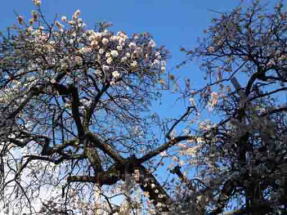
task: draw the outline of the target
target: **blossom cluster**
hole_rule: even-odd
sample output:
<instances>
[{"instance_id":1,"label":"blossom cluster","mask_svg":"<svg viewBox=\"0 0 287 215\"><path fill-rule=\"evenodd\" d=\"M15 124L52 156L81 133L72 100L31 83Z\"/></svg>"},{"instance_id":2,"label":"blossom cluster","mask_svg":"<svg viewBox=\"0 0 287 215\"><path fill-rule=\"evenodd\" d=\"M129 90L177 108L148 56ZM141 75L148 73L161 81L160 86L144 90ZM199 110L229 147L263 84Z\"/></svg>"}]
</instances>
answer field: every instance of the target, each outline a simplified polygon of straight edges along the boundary
<instances>
[{"instance_id":1,"label":"blossom cluster","mask_svg":"<svg viewBox=\"0 0 287 215\"><path fill-rule=\"evenodd\" d=\"M107 29L101 29L98 31L86 28L86 25L80 17L80 12L78 9L69 20L65 15L50 26L42 26L39 12L33 11L29 24L25 23L23 16L18 16L19 28L19 40L15 42L19 48L25 46L26 50L25 55L34 55L34 59L29 59L29 70L37 69L42 70L41 77L48 77L51 81L53 73L47 70L69 71L71 73L80 69L89 68L97 79L108 81L114 84L125 75L132 74L150 75L159 74L165 71L167 52L163 47L157 47L151 36L147 33L135 34L130 37L124 32L120 31L115 34Z\"/></svg>"}]
</instances>

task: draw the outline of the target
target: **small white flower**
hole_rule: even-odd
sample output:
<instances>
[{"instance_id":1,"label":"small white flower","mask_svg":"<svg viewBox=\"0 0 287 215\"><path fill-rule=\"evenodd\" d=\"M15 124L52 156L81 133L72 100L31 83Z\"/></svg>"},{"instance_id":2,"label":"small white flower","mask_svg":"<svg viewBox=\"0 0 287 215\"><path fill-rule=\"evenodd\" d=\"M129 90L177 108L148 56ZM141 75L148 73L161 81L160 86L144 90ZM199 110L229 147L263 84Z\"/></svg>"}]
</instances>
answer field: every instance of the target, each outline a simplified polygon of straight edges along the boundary
<instances>
[{"instance_id":1,"label":"small white flower","mask_svg":"<svg viewBox=\"0 0 287 215\"><path fill-rule=\"evenodd\" d=\"M139 35L134 35L133 39L136 40L140 39L139 38Z\"/></svg>"},{"instance_id":2,"label":"small white flower","mask_svg":"<svg viewBox=\"0 0 287 215\"><path fill-rule=\"evenodd\" d=\"M67 22L67 17L66 16L62 16L61 20L63 21L61 22Z\"/></svg>"},{"instance_id":3,"label":"small white flower","mask_svg":"<svg viewBox=\"0 0 287 215\"><path fill-rule=\"evenodd\" d=\"M163 206L161 202L158 202L157 204L157 208L158 206L159 208Z\"/></svg>"},{"instance_id":4,"label":"small white flower","mask_svg":"<svg viewBox=\"0 0 287 215\"><path fill-rule=\"evenodd\" d=\"M200 195L196 197L197 202L200 202L202 200L203 196L201 195Z\"/></svg>"},{"instance_id":5,"label":"small white flower","mask_svg":"<svg viewBox=\"0 0 287 215\"><path fill-rule=\"evenodd\" d=\"M111 53L112 57L117 57L119 55L117 51L116 50L112 50Z\"/></svg>"},{"instance_id":6,"label":"small white flower","mask_svg":"<svg viewBox=\"0 0 287 215\"><path fill-rule=\"evenodd\" d=\"M116 49L120 51L124 48L123 47L119 45L120 46L115 47L118 48Z\"/></svg>"},{"instance_id":7,"label":"small white flower","mask_svg":"<svg viewBox=\"0 0 287 215\"><path fill-rule=\"evenodd\" d=\"M109 42L110 41L106 38L103 38L102 41L103 45L107 45Z\"/></svg>"},{"instance_id":8,"label":"small white flower","mask_svg":"<svg viewBox=\"0 0 287 215\"><path fill-rule=\"evenodd\" d=\"M119 39L118 36L113 35L113 36L110 37L111 42L112 41L115 41Z\"/></svg>"},{"instance_id":9,"label":"small white flower","mask_svg":"<svg viewBox=\"0 0 287 215\"><path fill-rule=\"evenodd\" d=\"M165 151L164 151L160 153L160 156L164 157L168 156L167 152Z\"/></svg>"},{"instance_id":10,"label":"small white flower","mask_svg":"<svg viewBox=\"0 0 287 215\"><path fill-rule=\"evenodd\" d=\"M15 134L11 134L7 137L10 138L16 138Z\"/></svg>"},{"instance_id":11,"label":"small white flower","mask_svg":"<svg viewBox=\"0 0 287 215\"><path fill-rule=\"evenodd\" d=\"M94 35L94 36L96 40L100 40L103 35L103 34L99 32L95 32Z\"/></svg>"},{"instance_id":12,"label":"small white flower","mask_svg":"<svg viewBox=\"0 0 287 215\"><path fill-rule=\"evenodd\" d=\"M152 47L153 49L156 45L156 42L155 44L154 40L150 40L148 44L148 46Z\"/></svg>"},{"instance_id":13,"label":"small white flower","mask_svg":"<svg viewBox=\"0 0 287 215\"><path fill-rule=\"evenodd\" d=\"M124 32L120 31L117 33L117 37L118 36L122 38L127 38L127 36Z\"/></svg>"},{"instance_id":14,"label":"small white flower","mask_svg":"<svg viewBox=\"0 0 287 215\"><path fill-rule=\"evenodd\" d=\"M66 108L70 108L71 106L71 104L67 103L65 103L64 106Z\"/></svg>"},{"instance_id":15,"label":"small white flower","mask_svg":"<svg viewBox=\"0 0 287 215\"><path fill-rule=\"evenodd\" d=\"M95 35L92 35L88 37L88 40L91 41L95 40Z\"/></svg>"},{"instance_id":16,"label":"small white flower","mask_svg":"<svg viewBox=\"0 0 287 215\"><path fill-rule=\"evenodd\" d=\"M127 57L123 57L122 59L121 57L121 62L126 62L127 61Z\"/></svg>"},{"instance_id":17,"label":"small white flower","mask_svg":"<svg viewBox=\"0 0 287 215\"><path fill-rule=\"evenodd\" d=\"M33 27L31 26L27 28L27 31L31 33L33 31Z\"/></svg>"},{"instance_id":18,"label":"small white flower","mask_svg":"<svg viewBox=\"0 0 287 215\"><path fill-rule=\"evenodd\" d=\"M136 46L137 45L133 42L132 41L129 45L129 48L135 48Z\"/></svg>"},{"instance_id":19,"label":"small white flower","mask_svg":"<svg viewBox=\"0 0 287 215\"><path fill-rule=\"evenodd\" d=\"M62 28L63 30L63 26L60 22L56 21L55 24L57 27L57 28L61 30Z\"/></svg>"},{"instance_id":20,"label":"small white flower","mask_svg":"<svg viewBox=\"0 0 287 215\"><path fill-rule=\"evenodd\" d=\"M84 106L89 107L91 105L92 101L90 100L82 99L81 102Z\"/></svg>"},{"instance_id":21,"label":"small white flower","mask_svg":"<svg viewBox=\"0 0 287 215\"><path fill-rule=\"evenodd\" d=\"M153 65L156 66L160 64L160 61L157 59L156 58L153 62Z\"/></svg>"},{"instance_id":22,"label":"small white flower","mask_svg":"<svg viewBox=\"0 0 287 215\"><path fill-rule=\"evenodd\" d=\"M72 17L73 19L77 19L78 18L80 14L80 10L79 9L75 11Z\"/></svg>"},{"instance_id":23,"label":"small white flower","mask_svg":"<svg viewBox=\"0 0 287 215\"><path fill-rule=\"evenodd\" d=\"M110 57L111 55L108 51L105 55L106 58Z\"/></svg>"},{"instance_id":24,"label":"small white flower","mask_svg":"<svg viewBox=\"0 0 287 215\"><path fill-rule=\"evenodd\" d=\"M78 35L76 34L78 33L74 32L70 35L74 38Z\"/></svg>"},{"instance_id":25,"label":"small white flower","mask_svg":"<svg viewBox=\"0 0 287 215\"><path fill-rule=\"evenodd\" d=\"M98 41L94 40L91 42L91 46L97 46L98 45Z\"/></svg>"},{"instance_id":26,"label":"small white flower","mask_svg":"<svg viewBox=\"0 0 287 215\"><path fill-rule=\"evenodd\" d=\"M72 20L68 22L70 25L75 25L75 21Z\"/></svg>"},{"instance_id":27,"label":"small white flower","mask_svg":"<svg viewBox=\"0 0 287 215\"><path fill-rule=\"evenodd\" d=\"M196 106L194 105L196 104L194 98L189 98L189 101L192 106Z\"/></svg>"},{"instance_id":28,"label":"small white flower","mask_svg":"<svg viewBox=\"0 0 287 215\"><path fill-rule=\"evenodd\" d=\"M34 5L36 6L40 6L41 4L41 0L33 0Z\"/></svg>"},{"instance_id":29,"label":"small white flower","mask_svg":"<svg viewBox=\"0 0 287 215\"><path fill-rule=\"evenodd\" d=\"M219 94L216 92L212 92L210 98L209 102L209 106L213 108L218 102L219 98Z\"/></svg>"},{"instance_id":30,"label":"small white flower","mask_svg":"<svg viewBox=\"0 0 287 215\"><path fill-rule=\"evenodd\" d=\"M113 61L114 60L110 57L106 60L107 64L111 64Z\"/></svg>"},{"instance_id":31,"label":"small white flower","mask_svg":"<svg viewBox=\"0 0 287 215\"><path fill-rule=\"evenodd\" d=\"M155 55L156 56L160 56L160 52L156 52Z\"/></svg>"},{"instance_id":32,"label":"small white flower","mask_svg":"<svg viewBox=\"0 0 287 215\"><path fill-rule=\"evenodd\" d=\"M104 49L100 48L102 49L99 49L99 54L103 54L104 53Z\"/></svg>"},{"instance_id":33,"label":"small white flower","mask_svg":"<svg viewBox=\"0 0 287 215\"><path fill-rule=\"evenodd\" d=\"M131 63L131 67L137 67L137 63L138 62L134 61Z\"/></svg>"},{"instance_id":34,"label":"small white flower","mask_svg":"<svg viewBox=\"0 0 287 215\"><path fill-rule=\"evenodd\" d=\"M118 78L120 77L120 73L118 71L114 71L112 74L113 78L117 79Z\"/></svg>"},{"instance_id":35,"label":"small white flower","mask_svg":"<svg viewBox=\"0 0 287 215\"><path fill-rule=\"evenodd\" d=\"M62 63L61 65L61 69L66 69L70 66L66 63Z\"/></svg>"},{"instance_id":36,"label":"small white flower","mask_svg":"<svg viewBox=\"0 0 287 215\"><path fill-rule=\"evenodd\" d=\"M120 38L118 41L119 45L124 46L125 42L125 39L124 38Z\"/></svg>"}]
</instances>

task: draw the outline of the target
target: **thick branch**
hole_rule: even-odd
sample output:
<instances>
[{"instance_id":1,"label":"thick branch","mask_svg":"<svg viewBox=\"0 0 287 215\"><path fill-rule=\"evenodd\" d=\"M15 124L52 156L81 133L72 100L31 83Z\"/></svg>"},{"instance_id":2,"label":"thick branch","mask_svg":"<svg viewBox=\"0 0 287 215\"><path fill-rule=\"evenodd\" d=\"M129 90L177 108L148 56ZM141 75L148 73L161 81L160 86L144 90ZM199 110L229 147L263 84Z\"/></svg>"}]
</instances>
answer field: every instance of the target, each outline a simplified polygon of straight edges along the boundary
<instances>
[{"instance_id":1,"label":"thick branch","mask_svg":"<svg viewBox=\"0 0 287 215\"><path fill-rule=\"evenodd\" d=\"M85 147L85 154L87 157L92 166L96 173L97 172L102 172L103 170L101 165L101 161L96 149L94 147L90 147L89 146Z\"/></svg>"},{"instance_id":2,"label":"thick branch","mask_svg":"<svg viewBox=\"0 0 287 215\"><path fill-rule=\"evenodd\" d=\"M144 166L141 165L137 168L139 168L140 175L138 183L139 183L141 188L143 191L148 193L149 198L160 213L160 211L166 211L164 212L170 211L169 206L171 205L172 201L171 199L164 189L161 185L153 175L153 174L148 171Z\"/></svg>"},{"instance_id":3,"label":"thick branch","mask_svg":"<svg viewBox=\"0 0 287 215\"><path fill-rule=\"evenodd\" d=\"M125 159L121 157L119 153L114 150L110 145L102 143L102 141L94 134L90 132L87 132L86 136L93 144L94 142L94 146L100 149L112 158L118 163L122 165L125 163Z\"/></svg>"}]
</instances>

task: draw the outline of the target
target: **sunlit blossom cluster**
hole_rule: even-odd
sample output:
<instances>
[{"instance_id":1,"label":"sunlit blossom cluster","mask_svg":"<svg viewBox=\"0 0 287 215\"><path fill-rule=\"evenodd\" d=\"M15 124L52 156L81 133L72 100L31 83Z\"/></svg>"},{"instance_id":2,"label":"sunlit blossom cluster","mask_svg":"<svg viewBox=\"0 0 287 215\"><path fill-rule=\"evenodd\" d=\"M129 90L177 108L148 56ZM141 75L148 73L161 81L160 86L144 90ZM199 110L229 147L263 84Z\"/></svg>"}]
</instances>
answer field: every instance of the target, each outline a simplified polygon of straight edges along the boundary
<instances>
[{"instance_id":1,"label":"sunlit blossom cluster","mask_svg":"<svg viewBox=\"0 0 287 215\"><path fill-rule=\"evenodd\" d=\"M36 6L40 6L42 2L40 1L42 0L33 0L34 5Z\"/></svg>"},{"instance_id":2,"label":"sunlit blossom cluster","mask_svg":"<svg viewBox=\"0 0 287 215\"><path fill-rule=\"evenodd\" d=\"M43 70L50 68L57 70L74 70L90 67L93 74L98 78L107 80L114 84L125 75L133 73L136 74L144 74L155 75L159 72L165 72L165 67L166 51L161 47L157 48L155 43L148 33L135 34L130 37L125 33L121 31L114 33L106 29L98 31L86 29L86 25L80 17L80 11L77 9L70 20L64 16L59 20L55 21L52 31L48 31L47 27L36 25L39 20L39 15L37 11L33 12L29 24L26 24L23 16L18 16L19 30L24 28L22 35L24 41L24 45L34 47L29 53L35 55L35 59L30 64L30 70L34 67ZM51 72L46 72L45 76L50 76ZM39 5L38 1L34 3ZM21 46L23 45L23 41L21 41ZM46 55L43 61L43 55ZM20 45L20 41L17 43Z\"/></svg>"}]
</instances>

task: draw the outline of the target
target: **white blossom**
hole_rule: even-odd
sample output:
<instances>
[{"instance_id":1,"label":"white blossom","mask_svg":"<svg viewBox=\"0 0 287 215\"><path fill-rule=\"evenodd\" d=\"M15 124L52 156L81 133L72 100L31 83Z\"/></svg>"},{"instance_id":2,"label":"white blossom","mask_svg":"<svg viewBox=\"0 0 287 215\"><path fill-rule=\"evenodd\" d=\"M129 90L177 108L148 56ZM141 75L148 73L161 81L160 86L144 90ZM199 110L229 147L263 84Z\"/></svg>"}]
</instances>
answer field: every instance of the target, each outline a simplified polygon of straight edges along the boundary
<instances>
[{"instance_id":1,"label":"white blossom","mask_svg":"<svg viewBox=\"0 0 287 215\"><path fill-rule=\"evenodd\" d=\"M150 40L148 44L148 45L153 48L157 45L156 44L154 40Z\"/></svg>"},{"instance_id":2,"label":"white blossom","mask_svg":"<svg viewBox=\"0 0 287 215\"><path fill-rule=\"evenodd\" d=\"M127 57L122 57L121 60L121 62L126 62L127 61Z\"/></svg>"},{"instance_id":3,"label":"white blossom","mask_svg":"<svg viewBox=\"0 0 287 215\"><path fill-rule=\"evenodd\" d=\"M117 51L116 50L112 50L111 53L112 57L117 57L119 55Z\"/></svg>"},{"instance_id":4,"label":"white blossom","mask_svg":"<svg viewBox=\"0 0 287 215\"><path fill-rule=\"evenodd\" d=\"M56 21L55 24L56 25L58 29L62 30L63 28L63 26L60 22Z\"/></svg>"},{"instance_id":5,"label":"white blossom","mask_svg":"<svg viewBox=\"0 0 287 215\"><path fill-rule=\"evenodd\" d=\"M123 47L120 45L119 45L115 48L118 48L116 49L120 51L123 50Z\"/></svg>"},{"instance_id":6,"label":"white blossom","mask_svg":"<svg viewBox=\"0 0 287 215\"><path fill-rule=\"evenodd\" d=\"M105 55L106 58L109 58L111 55L111 53L107 52Z\"/></svg>"},{"instance_id":7,"label":"white blossom","mask_svg":"<svg viewBox=\"0 0 287 215\"><path fill-rule=\"evenodd\" d=\"M106 64L111 64L113 62L113 58L109 57L108 57L106 61L108 63Z\"/></svg>"},{"instance_id":8,"label":"white blossom","mask_svg":"<svg viewBox=\"0 0 287 215\"><path fill-rule=\"evenodd\" d=\"M133 42L130 42L129 45L130 48L135 48L136 46L137 45Z\"/></svg>"},{"instance_id":9,"label":"white blossom","mask_svg":"<svg viewBox=\"0 0 287 215\"><path fill-rule=\"evenodd\" d=\"M62 22L67 22L67 17L66 16L62 16L61 18Z\"/></svg>"},{"instance_id":10,"label":"white blossom","mask_svg":"<svg viewBox=\"0 0 287 215\"><path fill-rule=\"evenodd\" d=\"M80 15L80 10L79 9L75 11L72 17L74 20L78 19L78 18Z\"/></svg>"},{"instance_id":11,"label":"white blossom","mask_svg":"<svg viewBox=\"0 0 287 215\"><path fill-rule=\"evenodd\" d=\"M118 71L114 71L112 74L113 78L117 79L118 78L120 77L120 73Z\"/></svg>"},{"instance_id":12,"label":"white blossom","mask_svg":"<svg viewBox=\"0 0 287 215\"><path fill-rule=\"evenodd\" d=\"M34 5L39 6L41 5L41 0L33 0Z\"/></svg>"},{"instance_id":13,"label":"white blossom","mask_svg":"<svg viewBox=\"0 0 287 215\"><path fill-rule=\"evenodd\" d=\"M99 50L99 54L102 54L106 51L102 48L100 49Z\"/></svg>"},{"instance_id":14,"label":"white blossom","mask_svg":"<svg viewBox=\"0 0 287 215\"><path fill-rule=\"evenodd\" d=\"M136 61L134 61L131 63L131 67L134 67L132 68L137 67L137 65L138 65Z\"/></svg>"},{"instance_id":15,"label":"white blossom","mask_svg":"<svg viewBox=\"0 0 287 215\"><path fill-rule=\"evenodd\" d=\"M109 41L107 38L103 38L102 40L102 44L105 45L106 45L110 42Z\"/></svg>"}]
</instances>

